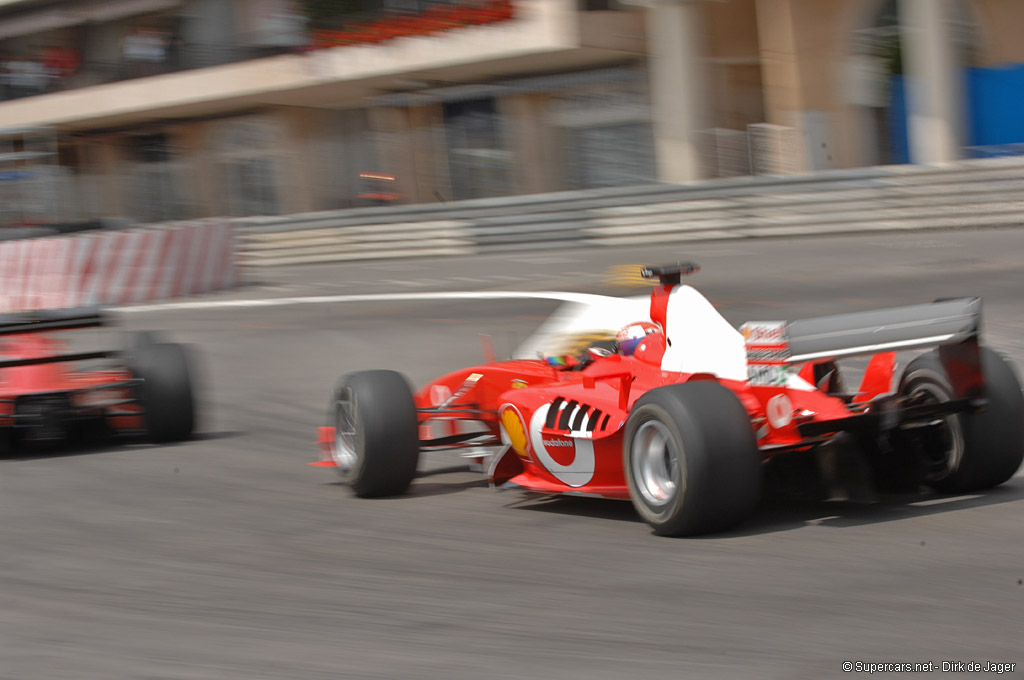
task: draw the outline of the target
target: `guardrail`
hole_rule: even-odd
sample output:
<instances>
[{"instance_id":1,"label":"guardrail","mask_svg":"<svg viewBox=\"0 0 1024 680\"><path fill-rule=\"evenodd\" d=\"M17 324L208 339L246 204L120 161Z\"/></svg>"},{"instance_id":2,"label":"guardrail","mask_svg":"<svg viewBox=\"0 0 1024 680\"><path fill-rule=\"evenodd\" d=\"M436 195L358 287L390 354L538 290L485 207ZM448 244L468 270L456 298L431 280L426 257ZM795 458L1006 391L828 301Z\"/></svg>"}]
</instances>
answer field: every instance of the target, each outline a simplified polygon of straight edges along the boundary
<instances>
[{"instance_id":1,"label":"guardrail","mask_svg":"<svg viewBox=\"0 0 1024 680\"><path fill-rule=\"evenodd\" d=\"M966 161L943 167L893 166L828 172L815 175L729 178L691 186L657 185L474 200L450 204L404 205L239 220L241 264L255 267L338 261L487 253L568 247L612 247L674 242L929 229L1011 226L1024 225L1024 158L1001 158Z\"/></svg>"}]
</instances>

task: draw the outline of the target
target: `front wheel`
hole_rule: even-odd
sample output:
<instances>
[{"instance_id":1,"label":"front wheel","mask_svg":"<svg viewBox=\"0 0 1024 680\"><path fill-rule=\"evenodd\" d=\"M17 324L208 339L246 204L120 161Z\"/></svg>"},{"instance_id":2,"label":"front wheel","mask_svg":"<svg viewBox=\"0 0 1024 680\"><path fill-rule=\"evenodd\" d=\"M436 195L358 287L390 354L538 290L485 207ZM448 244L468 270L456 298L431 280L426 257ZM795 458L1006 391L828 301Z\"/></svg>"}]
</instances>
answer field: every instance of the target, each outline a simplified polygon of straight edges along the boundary
<instances>
[{"instance_id":1,"label":"front wheel","mask_svg":"<svg viewBox=\"0 0 1024 680\"><path fill-rule=\"evenodd\" d=\"M406 492L416 472L419 454L418 419L413 395L405 378L397 372L385 370L355 372L343 378L337 388L329 410L329 418L335 429L335 440L331 448L332 458L343 481L350 485L358 497L374 497L396 495Z\"/></svg>"},{"instance_id":2,"label":"front wheel","mask_svg":"<svg viewBox=\"0 0 1024 680\"><path fill-rule=\"evenodd\" d=\"M1024 458L1024 393L1012 367L1000 354L988 348L980 349L981 367L985 382L986 406L979 412L954 414L902 433L903 438L913 445L924 460L924 482L939 492L962 493L990 488L1007 481L1019 468ZM940 403L952 400L954 391L936 350L916 357L909 365L900 380L899 393L915 404Z\"/></svg>"},{"instance_id":3,"label":"front wheel","mask_svg":"<svg viewBox=\"0 0 1024 680\"><path fill-rule=\"evenodd\" d=\"M760 498L762 479L761 461L749 416L739 400L730 390L715 382L698 382L653 389L637 400L624 430L624 467L631 499L639 515L660 535L673 536L701 534L729 529L747 518Z\"/></svg>"}]
</instances>

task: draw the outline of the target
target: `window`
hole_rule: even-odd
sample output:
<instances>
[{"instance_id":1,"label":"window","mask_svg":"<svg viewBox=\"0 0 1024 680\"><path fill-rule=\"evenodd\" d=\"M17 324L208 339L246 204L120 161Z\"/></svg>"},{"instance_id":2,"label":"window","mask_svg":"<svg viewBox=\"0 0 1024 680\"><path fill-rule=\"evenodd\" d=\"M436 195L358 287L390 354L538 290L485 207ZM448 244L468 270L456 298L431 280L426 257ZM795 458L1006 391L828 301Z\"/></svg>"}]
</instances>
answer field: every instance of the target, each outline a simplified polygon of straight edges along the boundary
<instances>
[{"instance_id":1,"label":"window","mask_svg":"<svg viewBox=\"0 0 1024 680\"><path fill-rule=\"evenodd\" d=\"M443 108L452 188L455 200L504 195L508 193L511 156L502 146L500 122L493 97L446 103Z\"/></svg>"}]
</instances>

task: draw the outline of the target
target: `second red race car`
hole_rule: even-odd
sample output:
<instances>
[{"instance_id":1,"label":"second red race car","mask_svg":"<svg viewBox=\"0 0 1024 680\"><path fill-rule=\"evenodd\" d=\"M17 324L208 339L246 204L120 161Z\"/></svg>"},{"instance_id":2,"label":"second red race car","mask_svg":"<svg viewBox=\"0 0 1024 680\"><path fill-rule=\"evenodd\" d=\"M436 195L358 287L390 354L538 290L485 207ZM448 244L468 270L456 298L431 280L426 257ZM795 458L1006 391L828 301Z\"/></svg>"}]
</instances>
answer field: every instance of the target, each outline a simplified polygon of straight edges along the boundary
<instances>
[{"instance_id":1,"label":"second red race car","mask_svg":"<svg viewBox=\"0 0 1024 680\"><path fill-rule=\"evenodd\" d=\"M80 337L79 330L107 325L107 318L96 308L47 310L0 315L0 449L8 452L27 447L51 447L58 444L93 442L115 438L163 443L190 438L195 428L195 404L188 352L181 344L163 342L153 332L134 332L124 348L69 352L72 338L68 334Z\"/></svg>"},{"instance_id":2,"label":"second red race car","mask_svg":"<svg viewBox=\"0 0 1024 680\"><path fill-rule=\"evenodd\" d=\"M782 454L805 452L826 459L832 454L854 452L881 487L916 488L926 485L941 492L961 493L993 487L1010 479L1024 460L1024 397L1012 366L1000 354L979 344L981 299L968 298L793 321L749 322L735 329L692 287L681 284L681 276L697 271L691 263L643 269L643 276L657 279L647 312L623 330L612 347L593 347L579 355L486 363L442 376L414 393L403 375L390 370L361 371L343 377L331 399L328 426L321 429L322 466L334 467L359 497L405 493L416 473L421 451L490 452L483 460L491 486L548 494L564 494L630 500L640 516L660 535L691 535L729 529L749 517L761 497L765 463ZM871 357L857 391L843 389L838 359ZM897 374L896 352L931 347Z\"/></svg>"}]
</instances>

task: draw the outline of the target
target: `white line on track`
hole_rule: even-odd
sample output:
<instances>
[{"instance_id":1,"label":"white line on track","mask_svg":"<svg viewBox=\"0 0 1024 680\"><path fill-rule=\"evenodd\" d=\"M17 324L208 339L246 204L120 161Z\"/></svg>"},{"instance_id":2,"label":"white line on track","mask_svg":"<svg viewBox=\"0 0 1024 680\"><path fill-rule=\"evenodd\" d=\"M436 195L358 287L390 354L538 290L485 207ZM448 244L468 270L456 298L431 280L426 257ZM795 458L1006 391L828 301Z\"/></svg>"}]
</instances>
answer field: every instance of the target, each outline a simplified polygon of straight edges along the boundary
<instances>
[{"instance_id":1,"label":"white line on track","mask_svg":"<svg viewBox=\"0 0 1024 680\"><path fill-rule=\"evenodd\" d=\"M919 507L926 507L935 505L939 505L977 499L984 497L981 495L960 495L962 496L944 497L929 499L909 503L908 505Z\"/></svg>"},{"instance_id":2,"label":"white line on track","mask_svg":"<svg viewBox=\"0 0 1024 680\"><path fill-rule=\"evenodd\" d=\"M608 297L594 294L553 291L529 292L501 291L479 292L439 292L306 296L234 300L181 301L116 307L116 311L130 313L182 310L235 309L313 304L378 302L469 300L542 299L592 304L608 299Z\"/></svg>"}]
</instances>

